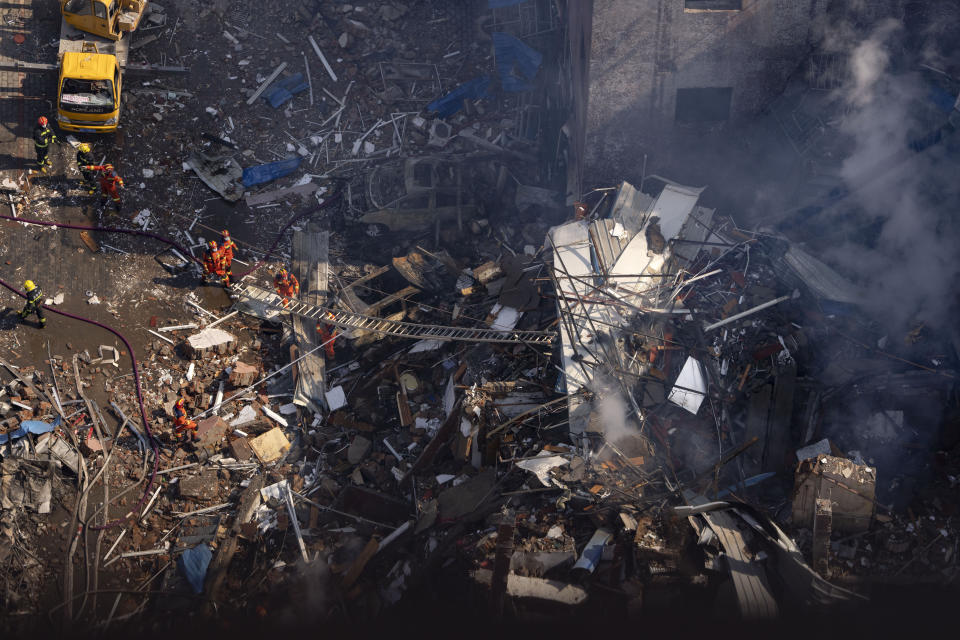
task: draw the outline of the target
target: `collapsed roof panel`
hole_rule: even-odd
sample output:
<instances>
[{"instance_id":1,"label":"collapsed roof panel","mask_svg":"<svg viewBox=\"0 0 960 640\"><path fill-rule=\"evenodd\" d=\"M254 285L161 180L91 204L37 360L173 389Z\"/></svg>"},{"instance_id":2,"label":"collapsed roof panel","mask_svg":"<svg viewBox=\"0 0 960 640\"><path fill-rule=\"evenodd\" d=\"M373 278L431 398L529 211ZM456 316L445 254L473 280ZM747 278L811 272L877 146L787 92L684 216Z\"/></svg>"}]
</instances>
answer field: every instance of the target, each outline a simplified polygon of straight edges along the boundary
<instances>
[{"instance_id":1,"label":"collapsed roof panel","mask_svg":"<svg viewBox=\"0 0 960 640\"><path fill-rule=\"evenodd\" d=\"M653 206L651 213L651 217L655 216L659 218L660 232L667 242L677 237L697 203L700 195L706 187L696 188L671 183L665 185Z\"/></svg>"}]
</instances>

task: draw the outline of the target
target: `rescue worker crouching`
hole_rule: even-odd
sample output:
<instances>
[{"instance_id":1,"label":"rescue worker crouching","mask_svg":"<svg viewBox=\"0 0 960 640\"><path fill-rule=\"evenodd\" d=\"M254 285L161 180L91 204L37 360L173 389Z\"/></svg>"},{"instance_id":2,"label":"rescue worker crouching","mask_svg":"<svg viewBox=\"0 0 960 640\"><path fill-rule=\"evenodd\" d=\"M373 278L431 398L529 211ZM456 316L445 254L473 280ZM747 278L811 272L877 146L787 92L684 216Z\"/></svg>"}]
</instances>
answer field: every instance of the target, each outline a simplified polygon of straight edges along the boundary
<instances>
[{"instance_id":1,"label":"rescue worker crouching","mask_svg":"<svg viewBox=\"0 0 960 640\"><path fill-rule=\"evenodd\" d=\"M100 203L101 207L106 203L106 199L109 194L117 213L122 209L122 202L119 191L125 185L122 179L115 171L113 165L109 164L101 165L94 165L84 165L83 169L94 171L100 171L100 176L99 181L101 189L101 194Z\"/></svg>"},{"instance_id":2,"label":"rescue worker crouching","mask_svg":"<svg viewBox=\"0 0 960 640\"><path fill-rule=\"evenodd\" d=\"M41 306L42 292L40 288L31 280L24 281L24 288L26 292L26 303L22 311L18 313L19 318L24 322L32 313L36 313L39 323L40 328L44 328L46 324L46 320Z\"/></svg>"},{"instance_id":3,"label":"rescue worker crouching","mask_svg":"<svg viewBox=\"0 0 960 640\"><path fill-rule=\"evenodd\" d=\"M89 195L93 195L96 190L96 172L87 168L94 164L91 145L87 143L80 143L77 147L76 161L81 175L82 185Z\"/></svg>"},{"instance_id":4,"label":"rescue worker crouching","mask_svg":"<svg viewBox=\"0 0 960 640\"><path fill-rule=\"evenodd\" d=\"M177 440L182 440L189 435L192 440L198 440L197 431L198 426L196 422L187 417L184 398L180 397L176 402L173 409L174 415L174 428L173 437Z\"/></svg>"},{"instance_id":5,"label":"rescue worker crouching","mask_svg":"<svg viewBox=\"0 0 960 640\"><path fill-rule=\"evenodd\" d=\"M289 302L289 298L299 295L300 289L299 283L295 276L287 271L286 269L281 267L277 272L274 278L274 286L278 294L282 299L282 306L287 307Z\"/></svg>"},{"instance_id":6,"label":"rescue worker crouching","mask_svg":"<svg viewBox=\"0 0 960 640\"><path fill-rule=\"evenodd\" d=\"M46 173L51 164L48 157L49 149L50 142L59 142L59 140L50 127L46 117L40 116L33 131L33 136L38 168L41 172Z\"/></svg>"}]
</instances>

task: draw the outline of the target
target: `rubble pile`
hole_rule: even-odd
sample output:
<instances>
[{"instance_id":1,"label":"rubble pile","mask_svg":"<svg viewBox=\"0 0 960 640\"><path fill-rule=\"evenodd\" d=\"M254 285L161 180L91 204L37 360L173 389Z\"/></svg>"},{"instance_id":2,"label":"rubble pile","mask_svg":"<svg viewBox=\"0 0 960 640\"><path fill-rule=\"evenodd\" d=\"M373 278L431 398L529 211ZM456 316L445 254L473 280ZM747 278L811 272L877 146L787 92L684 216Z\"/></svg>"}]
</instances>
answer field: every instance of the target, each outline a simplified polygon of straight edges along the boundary
<instances>
[{"instance_id":1,"label":"rubble pile","mask_svg":"<svg viewBox=\"0 0 960 640\"><path fill-rule=\"evenodd\" d=\"M897 336L869 317L857 286L785 235L740 227L703 203L700 189L651 176L638 188L625 182L563 202L565 163L558 136L570 105L544 61L557 54L561 3L522 2L481 10L473 2L348 3L310 0L274 6L248 2L154 6L132 56L173 69L170 76L132 83L125 93L123 166L135 167L132 201L161 202L110 222L154 233L175 248L158 253L152 236L110 238L113 256L86 245L98 260L125 258L117 291L81 299L134 335L134 351L78 331L62 349L20 339L0 386L0 571L4 604L19 615L45 610L65 624L173 630L184 621L339 623L387 618L414 601L516 618L631 617L678 609L724 610L750 621L863 606L876 585L918 575L945 585L957 576L956 346L919 326ZM188 257L228 225L240 240L232 288L200 287ZM300 280L300 293L288 300L274 293L268 268L283 263ZM39 218L60 220L43 184L18 196ZM175 437L176 419L197 423L189 438ZM80 296L68 291L53 303L71 309ZM186 90L179 71L190 66L194 83Z\"/></svg>"}]
</instances>

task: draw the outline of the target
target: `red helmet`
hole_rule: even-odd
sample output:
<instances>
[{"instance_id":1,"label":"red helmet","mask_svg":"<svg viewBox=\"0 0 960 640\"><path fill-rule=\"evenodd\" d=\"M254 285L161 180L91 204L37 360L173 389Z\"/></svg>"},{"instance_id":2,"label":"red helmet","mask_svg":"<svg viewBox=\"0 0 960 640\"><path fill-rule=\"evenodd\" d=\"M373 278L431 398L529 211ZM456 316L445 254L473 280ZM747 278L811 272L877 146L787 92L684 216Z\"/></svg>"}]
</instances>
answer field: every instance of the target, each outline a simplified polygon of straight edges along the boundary
<instances>
[{"instance_id":1,"label":"red helmet","mask_svg":"<svg viewBox=\"0 0 960 640\"><path fill-rule=\"evenodd\" d=\"M40 116L37 121L40 126L47 126L48 122L48 119L44 116Z\"/></svg>"},{"instance_id":2,"label":"red helmet","mask_svg":"<svg viewBox=\"0 0 960 640\"><path fill-rule=\"evenodd\" d=\"M221 233L224 238L229 238L230 236L229 231L227 230L223 230Z\"/></svg>"},{"instance_id":3,"label":"red helmet","mask_svg":"<svg viewBox=\"0 0 960 640\"><path fill-rule=\"evenodd\" d=\"M184 400L181 396L180 398L178 398L174 406L181 407L184 405Z\"/></svg>"}]
</instances>

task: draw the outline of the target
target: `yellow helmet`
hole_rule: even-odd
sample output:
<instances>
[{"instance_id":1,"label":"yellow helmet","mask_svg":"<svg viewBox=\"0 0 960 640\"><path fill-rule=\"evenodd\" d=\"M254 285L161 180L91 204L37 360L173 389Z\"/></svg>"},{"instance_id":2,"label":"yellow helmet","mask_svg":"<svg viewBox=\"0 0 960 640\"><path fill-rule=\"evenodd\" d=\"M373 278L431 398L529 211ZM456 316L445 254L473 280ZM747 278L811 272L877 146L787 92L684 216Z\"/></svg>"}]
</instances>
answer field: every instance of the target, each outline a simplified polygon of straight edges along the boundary
<instances>
[{"instance_id":1,"label":"yellow helmet","mask_svg":"<svg viewBox=\"0 0 960 640\"><path fill-rule=\"evenodd\" d=\"M30 280L26 280L24 283L24 287L27 292L33 291L36 287L36 286L34 282Z\"/></svg>"},{"instance_id":2,"label":"yellow helmet","mask_svg":"<svg viewBox=\"0 0 960 640\"><path fill-rule=\"evenodd\" d=\"M84 153L88 153L92 150L90 144L86 143L80 143L77 148L80 152Z\"/></svg>"}]
</instances>

